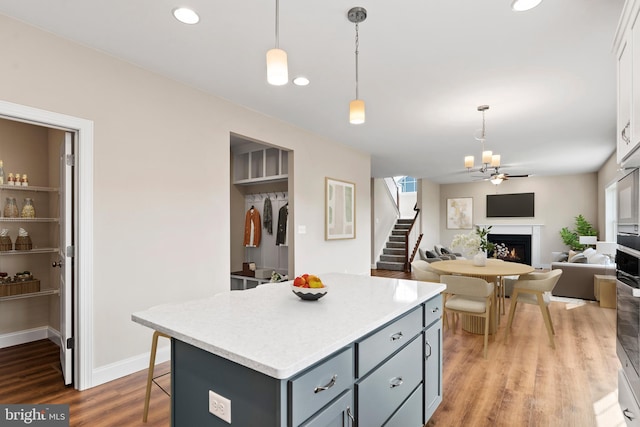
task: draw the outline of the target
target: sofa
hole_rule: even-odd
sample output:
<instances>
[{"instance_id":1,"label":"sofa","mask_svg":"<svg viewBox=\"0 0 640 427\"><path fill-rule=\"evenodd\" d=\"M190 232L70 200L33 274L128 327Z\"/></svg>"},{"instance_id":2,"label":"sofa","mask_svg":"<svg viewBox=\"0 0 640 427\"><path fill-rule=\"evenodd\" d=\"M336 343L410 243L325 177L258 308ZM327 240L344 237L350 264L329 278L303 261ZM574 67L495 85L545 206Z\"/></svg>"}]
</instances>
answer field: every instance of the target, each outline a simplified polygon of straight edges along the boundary
<instances>
[{"instance_id":1,"label":"sofa","mask_svg":"<svg viewBox=\"0 0 640 427\"><path fill-rule=\"evenodd\" d=\"M593 254L594 250L586 250L582 253L573 253L570 251L567 255L567 261L553 261L551 264L551 270L558 269L563 271L561 276L552 293L555 296L568 297L589 300L596 300L594 292L594 275L610 275L615 276L616 272L616 268L615 264L606 264L602 257Z\"/></svg>"}]
</instances>

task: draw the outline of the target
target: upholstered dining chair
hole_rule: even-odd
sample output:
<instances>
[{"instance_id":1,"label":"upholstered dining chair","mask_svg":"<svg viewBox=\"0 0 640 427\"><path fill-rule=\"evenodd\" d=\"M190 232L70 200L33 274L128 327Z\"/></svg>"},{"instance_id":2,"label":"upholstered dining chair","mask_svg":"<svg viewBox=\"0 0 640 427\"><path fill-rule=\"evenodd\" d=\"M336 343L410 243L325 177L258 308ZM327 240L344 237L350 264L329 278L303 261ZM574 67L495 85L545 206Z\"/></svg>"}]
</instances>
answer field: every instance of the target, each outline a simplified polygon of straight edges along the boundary
<instances>
[{"instance_id":1,"label":"upholstered dining chair","mask_svg":"<svg viewBox=\"0 0 640 427\"><path fill-rule=\"evenodd\" d=\"M505 339L508 339L516 309L518 303L525 303L539 306L547 331L550 342L552 348L555 349L554 337L555 333L548 308L550 301L551 294L562 273L563 270L558 269L543 273L530 273L525 275L521 275L517 281L513 284L513 290L510 298L511 302L508 323L506 328Z\"/></svg>"},{"instance_id":2,"label":"upholstered dining chair","mask_svg":"<svg viewBox=\"0 0 640 427\"><path fill-rule=\"evenodd\" d=\"M448 322L447 313L454 313L454 332L457 327L457 318L460 314L480 317L485 319L484 338L484 350L483 354L485 359L487 358L488 337L492 297L494 292L494 284L479 278L464 276L442 275L439 280L447 285L444 294L444 321L448 329Z\"/></svg>"},{"instance_id":3,"label":"upholstered dining chair","mask_svg":"<svg viewBox=\"0 0 640 427\"><path fill-rule=\"evenodd\" d=\"M411 263L413 276L418 280L421 281L435 282L440 283L440 274L435 270L431 267L429 262L422 260L415 260Z\"/></svg>"}]
</instances>

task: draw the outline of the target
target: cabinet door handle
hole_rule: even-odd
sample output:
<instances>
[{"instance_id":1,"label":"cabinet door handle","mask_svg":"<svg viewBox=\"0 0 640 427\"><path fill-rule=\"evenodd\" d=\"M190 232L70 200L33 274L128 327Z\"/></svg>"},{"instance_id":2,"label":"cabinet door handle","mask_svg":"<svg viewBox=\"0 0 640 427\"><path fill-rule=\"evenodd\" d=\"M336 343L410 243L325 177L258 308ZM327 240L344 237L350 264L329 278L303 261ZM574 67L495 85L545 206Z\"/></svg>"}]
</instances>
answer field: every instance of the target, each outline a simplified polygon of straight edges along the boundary
<instances>
[{"instance_id":1,"label":"cabinet door handle","mask_svg":"<svg viewBox=\"0 0 640 427\"><path fill-rule=\"evenodd\" d=\"M351 420L351 424L354 425L355 423L355 417L353 415L349 406L347 406L347 414L350 420Z\"/></svg>"},{"instance_id":2,"label":"cabinet door handle","mask_svg":"<svg viewBox=\"0 0 640 427\"><path fill-rule=\"evenodd\" d=\"M624 416L628 419L630 420L634 420L635 416L633 416L633 413L627 408L622 411Z\"/></svg>"},{"instance_id":3,"label":"cabinet door handle","mask_svg":"<svg viewBox=\"0 0 640 427\"><path fill-rule=\"evenodd\" d=\"M319 386L314 388L314 393L319 393L319 392L327 390L335 385L337 378L337 374L334 374L331 380L324 386Z\"/></svg>"},{"instance_id":4,"label":"cabinet door handle","mask_svg":"<svg viewBox=\"0 0 640 427\"><path fill-rule=\"evenodd\" d=\"M403 384L403 380L402 377L396 377L390 380L390 388L393 388L398 387Z\"/></svg>"},{"instance_id":5,"label":"cabinet door handle","mask_svg":"<svg viewBox=\"0 0 640 427\"><path fill-rule=\"evenodd\" d=\"M398 332L390 336L390 340L393 341L399 340L404 337L403 336L402 332Z\"/></svg>"},{"instance_id":6,"label":"cabinet door handle","mask_svg":"<svg viewBox=\"0 0 640 427\"><path fill-rule=\"evenodd\" d=\"M429 342L427 341L426 340L425 345L428 349L429 350L428 354L425 354L425 359L428 359L432 354L432 348Z\"/></svg>"},{"instance_id":7,"label":"cabinet door handle","mask_svg":"<svg viewBox=\"0 0 640 427\"><path fill-rule=\"evenodd\" d=\"M628 121L626 125L623 129L621 133L621 137L624 142L628 144L629 142L630 144L630 139L626 134L627 130L630 126L630 121Z\"/></svg>"}]
</instances>

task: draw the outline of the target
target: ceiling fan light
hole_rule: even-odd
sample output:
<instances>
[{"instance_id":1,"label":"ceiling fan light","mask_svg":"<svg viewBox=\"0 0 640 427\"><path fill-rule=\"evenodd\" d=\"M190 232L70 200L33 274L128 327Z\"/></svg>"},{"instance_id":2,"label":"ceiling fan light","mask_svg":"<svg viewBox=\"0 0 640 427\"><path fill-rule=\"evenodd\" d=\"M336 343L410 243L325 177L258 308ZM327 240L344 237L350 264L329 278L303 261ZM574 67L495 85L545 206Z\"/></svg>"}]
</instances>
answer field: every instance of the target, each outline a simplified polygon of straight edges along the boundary
<instances>
[{"instance_id":1,"label":"ceiling fan light","mask_svg":"<svg viewBox=\"0 0 640 427\"><path fill-rule=\"evenodd\" d=\"M281 49L275 48L269 50L266 55L267 65L267 80L269 84L278 86L285 85L288 81L288 76L287 55L285 51Z\"/></svg>"},{"instance_id":2,"label":"ceiling fan light","mask_svg":"<svg viewBox=\"0 0 640 427\"><path fill-rule=\"evenodd\" d=\"M466 168L470 169L474 167L474 156L465 156L464 161L465 168Z\"/></svg>"},{"instance_id":3,"label":"ceiling fan light","mask_svg":"<svg viewBox=\"0 0 640 427\"><path fill-rule=\"evenodd\" d=\"M499 185L503 180L503 178L499 176L493 176L490 180L491 183L495 185Z\"/></svg>"},{"instance_id":4,"label":"ceiling fan light","mask_svg":"<svg viewBox=\"0 0 640 427\"><path fill-rule=\"evenodd\" d=\"M365 105L364 101L359 99L355 99L350 102L349 109L349 120L351 124L361 124L365 122Z\"/></svg>"},{"instance_id":5,"label":"ceiling fan light","mask_svg":"<svg viewBox=\"0 0 640 427\"><path fill-rule=\"evenodd\" d=\"M542 0L513 0L511 7L513 11L517 11L518 12L523 11L527 11L534 8L540 4Z\"/></svg>"}]
</instances>

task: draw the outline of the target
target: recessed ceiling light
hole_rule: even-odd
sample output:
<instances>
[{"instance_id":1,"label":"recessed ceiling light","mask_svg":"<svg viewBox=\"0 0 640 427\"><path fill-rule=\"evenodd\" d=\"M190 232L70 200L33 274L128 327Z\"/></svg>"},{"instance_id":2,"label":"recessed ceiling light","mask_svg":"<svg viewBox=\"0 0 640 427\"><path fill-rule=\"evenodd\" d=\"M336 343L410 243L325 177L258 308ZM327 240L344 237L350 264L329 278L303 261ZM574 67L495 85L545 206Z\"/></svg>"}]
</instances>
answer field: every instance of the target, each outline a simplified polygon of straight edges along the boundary
<instances>
[{"instance_id":1,"label":"recessed ceiling light","mask_svg":"<svg viewBox=\"0 0 640 427\"><path fill-rule=\"evenodd\" d=\"M173 10L173 14L176 19L183 23L188 24L195 24L199 22L199 18L198 14L194 11L190 9L181 7L182 8L177 8Z\"/></svg>"},{"instance_id":2,"label":"recessed ceiling light","mask_svg":"<svg viewBox=\"0 0 640 427\"><path fill-rule=\"evenodd\" d=\"M296 77L293 81L294 84L298 86L305 86L309 84L310 82L308 78L300 76L301 77Z\"/></svg>"},{"instance_id":3,"label":"recessed ceiling light","mask_svg":"<svg viewBox=\"0 0 640 427\"><path fill-rule=\"evenodd\" d=\"M540 4L542 0L513 0L511 7L512 7L512 10L517 11L526 11L532 9Z\"/></svg>"}]
</instances>

